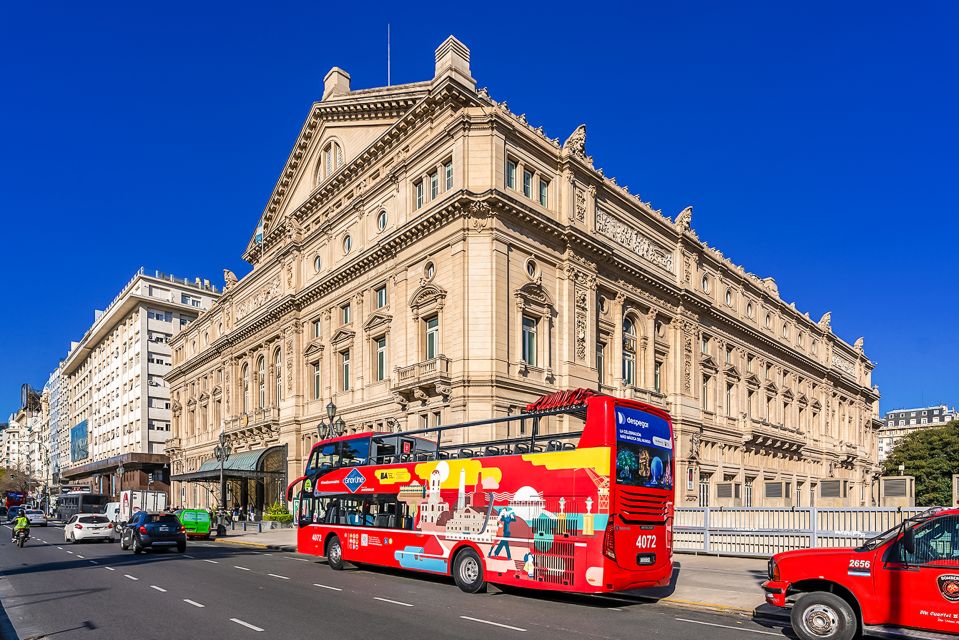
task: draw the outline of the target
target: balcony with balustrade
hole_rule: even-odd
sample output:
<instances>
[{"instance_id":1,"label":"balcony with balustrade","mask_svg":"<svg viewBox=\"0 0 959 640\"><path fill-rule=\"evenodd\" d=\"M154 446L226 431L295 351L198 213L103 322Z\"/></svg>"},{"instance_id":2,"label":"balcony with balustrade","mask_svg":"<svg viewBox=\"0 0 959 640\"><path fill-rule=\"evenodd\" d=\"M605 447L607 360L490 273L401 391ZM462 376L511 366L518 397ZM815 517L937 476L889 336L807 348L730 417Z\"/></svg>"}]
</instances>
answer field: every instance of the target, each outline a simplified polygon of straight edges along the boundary
<instances>
[{"instance_id":1,"label":"balcony with balustrade","mask_svg":"<svg viewBox=\"0 0 959 640\"><path fill-rule=\"evenodd\" d=\"M448 396L450 392L450 359L443 355L426 360L407 366L395 368L391 389L401 402L408 402L413 399L420 400L427 400L431 393L439 395Z\"/></svg>"}]
</instances>

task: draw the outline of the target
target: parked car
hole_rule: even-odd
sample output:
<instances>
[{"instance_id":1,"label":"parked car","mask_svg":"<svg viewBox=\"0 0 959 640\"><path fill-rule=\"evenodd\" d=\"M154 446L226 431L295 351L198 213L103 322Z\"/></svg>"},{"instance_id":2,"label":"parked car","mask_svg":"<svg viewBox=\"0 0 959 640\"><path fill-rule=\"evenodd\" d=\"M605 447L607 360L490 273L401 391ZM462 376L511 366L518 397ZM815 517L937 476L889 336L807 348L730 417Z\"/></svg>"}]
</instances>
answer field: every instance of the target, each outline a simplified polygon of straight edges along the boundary
<instances>
[{"instance_id":1,"label":"parked car","mask_svg":"<svg viewBox=\"0 0 959 640\"><path fill-rule=\"evenodd\" d=\"M176 515L185 529L187 537L200 537L206 539L210 538L211 529L210 512L200 509L183 509L176 512Z\"/></svg>"},{"instance_id":2,"label":"parked car","mask_svg":"<svg viewBox=\"0 0 959 640\"><path fill-rule=\"evenodd\" d=\"M120 502L108 502L104 507L103 514L107 516L109 520L116 525L120 522Z\"/></svg>"},{"instance_id":3,"label":"parked car","mask_svg":"<svg viewBox=\"0 0 959 640\"><path fill-rule=\"evenodd\" d=\"M104 514L80 513L71 517L64 526L64 541L75 543L87 540L112 541L114 533L114 526Z\"/></svg>"},{"instance_id":4,"label":"parked car","mask_svg":"<svg viewBox=\"0 0 959 640\"><path fill-rule=\"evenodd\" d=\"M26 509L25 514L31 526L41 526L46 527L48 523L45 515L42 510L34 509Z\"/></svg>"},{"instance_id":5,"label":"parked car","mask_svg":"<svg viewBox=\"0 0 959 640\"><path fill-rule=\"evenodd\" d=\"M186 530L175 514L143 511L137 511L125 525L120 539L121 549L126 550L132 548L135 553L139 554L146 549L157 548L175 547L178 552L184 552L186 548Z\"/></svg>"}]
</instances>

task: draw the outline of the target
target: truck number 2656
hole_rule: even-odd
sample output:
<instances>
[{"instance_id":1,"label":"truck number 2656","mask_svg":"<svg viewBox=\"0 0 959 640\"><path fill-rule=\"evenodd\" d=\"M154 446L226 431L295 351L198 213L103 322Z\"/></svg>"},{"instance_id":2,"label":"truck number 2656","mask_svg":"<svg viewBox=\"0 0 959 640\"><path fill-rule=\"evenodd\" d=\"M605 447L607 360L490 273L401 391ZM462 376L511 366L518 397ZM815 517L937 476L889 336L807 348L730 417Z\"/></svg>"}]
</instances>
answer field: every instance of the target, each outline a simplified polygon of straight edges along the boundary
<instances>
[{"instance_id":1,"label":"truck number 2656","mask_svg":"<svg viewBox=\"0 0 959 640\"><path fill-rule=\"evenodd\" d=\"M639 535L637 541L637 547L641 549L652 548L656 548L656 540L655 536L651 535Z\"/></svg>"}]
</instances>

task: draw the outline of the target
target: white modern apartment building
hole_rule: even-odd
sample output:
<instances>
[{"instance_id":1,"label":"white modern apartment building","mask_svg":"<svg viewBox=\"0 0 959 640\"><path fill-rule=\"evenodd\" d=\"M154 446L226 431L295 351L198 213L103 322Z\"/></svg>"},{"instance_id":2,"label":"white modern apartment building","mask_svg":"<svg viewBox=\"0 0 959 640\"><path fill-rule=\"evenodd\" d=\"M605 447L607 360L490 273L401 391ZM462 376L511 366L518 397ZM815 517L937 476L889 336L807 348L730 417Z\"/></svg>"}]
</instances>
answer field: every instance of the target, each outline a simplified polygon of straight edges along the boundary
<instances>
[{"instance_id":1,"label":"white modern apartment building","mask_svg":"<svg viewBox=\"0 0 959 640\"><path fill-rule=\"evenodd\" d=\"M955 408L949 408L945 405L896 410L887 413L882 420L883 424L878 433L878 445L879 461L883 462L902 438L911 433L920 429L942 426L959 418L959 414Z\"/></svg>"},{"instance_id":2,"label":"white modern apartment building","mask_svg":"<svg viewBox=\"0 0 959 640\"><path fill-rule=\"evenodd\" d=\"M165 488L169 471L164 450L170 431L170 393L163 376L169 371L172 357L168 341L214 303L220 292L206 280L178 278L157 272L150 276L141 268L105 310L96 312L94 323L79 342L74 344L61 369L61 394L65 385L69 396L69 429L60 436L69 440L68 454L58 456L63 484L88 486L95 493L116 494L120 488Z\"/></svg>"}]
</instances>

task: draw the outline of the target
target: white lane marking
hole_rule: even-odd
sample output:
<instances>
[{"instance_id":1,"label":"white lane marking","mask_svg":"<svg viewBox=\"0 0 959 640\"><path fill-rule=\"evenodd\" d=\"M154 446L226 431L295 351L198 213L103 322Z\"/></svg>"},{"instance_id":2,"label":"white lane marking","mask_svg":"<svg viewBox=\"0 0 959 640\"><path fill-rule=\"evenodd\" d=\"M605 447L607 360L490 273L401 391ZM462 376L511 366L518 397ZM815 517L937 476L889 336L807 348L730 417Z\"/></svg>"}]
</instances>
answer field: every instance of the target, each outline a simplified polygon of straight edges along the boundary
<instances>
[{"instance_id":1,"label":"white lane marking","mask_svg":"<svg viewBox=\"0 0 959 640\"><path fill-rule=\"evenodd\" d=\"M254 631L259 632L265 631L261 628L239 619L235 618L231 618L230 620L240 625L248 628Z\"/></svg>"},{"instance_id":2,"label":"white lane marking","mask_svg":"<svg viewBox=\"0 0 959 640\"><path fill-rule=\"evenodd\" d=\"M196 607L200 608L204 608L206 606L202 604L189 599L183 599L183 601Z\"/></svg>"},{"instance_id":3,"label":"white lane marking","mask_svg":"<svg viewBox=\"0 0 959 640\"><path fill-rule=\"evenodd\" d=\"M59 550L63 550L63 548L59 546L55 547Z\"/></svg>"},{"instance_id":4,"label":"white lane marking","mask_svg":"<svg viewBox=\"0 0 959 640\"><path fill-rule=\"evenodd\" d=\"M336 591L342 591L342 589L337 587L330 586L316 583L314 583L313 586Z\"/></svg>"},{"instance_id":5,"label":"white lane marking","mask_svg":"<svg viewBox=\"0 0 959 640\"><path fill-rule=\"evenodd\" d=\"M216 564L219 562L215 560L205 559L202 561L206 562Z\"/></svg>"},{"instance_id":6,"label":"white lane marking","mask_svg":"<svg viewBox=\"0 0 959 640\"><path fill-rule=\"evenodd\" d=\"M77 553L77 557L83 559L85 559L85 556L78 554Z\"/></svg>"},{"instance_id":7,"label":"white lane marking","mask_svg":"<svg viewBox=\"0 0 959 640\"><path fill-rule=\"evenodd\" d=\"M103 567L106 569L111 571L115 571L115 569L111 567Z\"/></svg>"},{"instance_id":8,"label":"white lane marking","mask_svg":"<svg viewBox=\"0 0 959 640\"><path fill-rule=\"evenodd\" d=\"M90 563L96 565L98 564L98 562L94 560L89 560Z\"/></svg>"},{"instance_id":9,"label":"white lane marking","mask_svg":"<svg viewBox=\"0 0 959 640\"><path fill-rule=\"evenodd\" d=\"M289 580L289 578L285 576L269 573L268 574L269 576L281 579L288 580Z\"/></svg>"},{"instance_id":10,"label":"white lane marking","mask_svg":"<svg viewBox=\"0 0 959 640\"><path fill-rule=\"evenodd\" d=\"M474 618L466 616L460 616L461 619L472 621L509 629L522 632L526 632L526 629L508 625L486 620Z\"/></svg>"},{"instance_id":11,"label":"white lane marking","mask_svg":"<svg viewBox=\"0 0 959 640\"><path fill-rule=\"evenodd\" d=\"M154 585L151 585L151 588L160 592L166 592L167 590L158 586Z\"/></svg>"},{"instance_id":12,"label":"white lane marking","mask_svg":"<svg viewBox=\"0 0 959 640\"><path fill-rule=\"evenodd\" d=\"M124 574L125 577L134 581L136 581L139 579L135 577L128 574Z\"/></svg>"},{"instance_id":13,"label":"white lane marking","mask_svg":"<svg viewBox=\"0 0 959 640\"><path fill-rule=\"evenodd\" d=\"M675 618L675 620L690 623L707 626L723 628L740 631L773 636L781 637L782 633L777 633L726 625L680 618Z\"/></svg>"},{"instance_id":14,"label":"white lane marking","mask_svg":"<svg viewBox=\"0 0 959 640\"><path fill-rule=\"evenodd\" d=\"M379 597L374 597L374 599L380 601L407 607L412 607L415 605L411 604L402 602L383 598Z\"/></svg>"},{"instance_id":15,"label":"white lane marking","mask_svg":"<svg viewBox=\"0 0 959 640\"><path fill-rule=\"evenodd\" d=\"M189 558L194 559L195 557L191 555L187 554L183 554L183 556Z\"/></svg>"},{"instance_id":16,"label":"white lane marking","mask_svg":"<svg viewBox=\"0 0 959 640\"><path fill-rule=\"evenodd\" d=\"M248 571L250 571L250 569L245 567L234 565L234 568L241 570Z\"/></svg>"},{"instance_id":17,"label":"white lane marking","mask_svg":"<svg viewBox=\"0 0 959 640\"><path fill-rule=\"evenodd\" d=\"M623 609L617 608L609 608L606 610L611 611L615 611L619 612L623 611Z\"/></svg>"},{"instance_id":18,"label":"white lane marking","mask_svg":"<svg viewBox=\"0 0 959 640\"><path fill-rule=\"evenodd\" d=\"M298 561L305 562L310 562L310 560L301 558L286 556L284 556L285 558Z\"/></svg>"},{"instance_id":19,"label":"white lane marking","mask_svg":"<svg viewBox=\"0 0 959 640\"><path fill-rule=\"evenodd\" d=\"M74 552L67 550L67 553L73 555L74 555Z\"/></svg>"}]
</instances>

